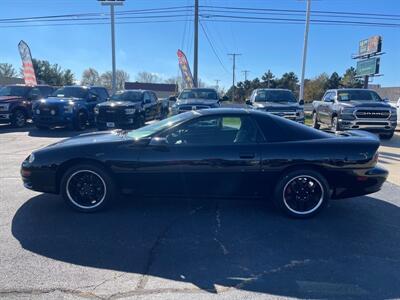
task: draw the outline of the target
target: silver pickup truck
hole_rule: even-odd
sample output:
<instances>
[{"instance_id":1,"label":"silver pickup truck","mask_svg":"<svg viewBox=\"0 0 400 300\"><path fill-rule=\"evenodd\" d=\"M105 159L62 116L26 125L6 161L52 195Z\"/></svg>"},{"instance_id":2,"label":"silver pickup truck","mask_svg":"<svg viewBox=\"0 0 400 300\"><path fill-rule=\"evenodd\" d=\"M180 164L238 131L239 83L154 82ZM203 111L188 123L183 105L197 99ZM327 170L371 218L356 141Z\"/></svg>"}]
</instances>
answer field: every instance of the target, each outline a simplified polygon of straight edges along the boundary
<instances>
[{"instance_id":1,"label":"silver pickup truck","mask_svg":"<svg viewBox=\"0 0 400 300\"><path fill-rule=\"evenodd\" d=\"M387 100L382 100L375 91L366 89L334 89L327 90L321 101L314 101L312 114L313 122L313 127L318 129L321 125L326 125L335 131L346 130L361 129L379 134L384 139L389 139L393 136L397 123L397 115L396 108L390 105Z\"/></svg>"}]
</instances>

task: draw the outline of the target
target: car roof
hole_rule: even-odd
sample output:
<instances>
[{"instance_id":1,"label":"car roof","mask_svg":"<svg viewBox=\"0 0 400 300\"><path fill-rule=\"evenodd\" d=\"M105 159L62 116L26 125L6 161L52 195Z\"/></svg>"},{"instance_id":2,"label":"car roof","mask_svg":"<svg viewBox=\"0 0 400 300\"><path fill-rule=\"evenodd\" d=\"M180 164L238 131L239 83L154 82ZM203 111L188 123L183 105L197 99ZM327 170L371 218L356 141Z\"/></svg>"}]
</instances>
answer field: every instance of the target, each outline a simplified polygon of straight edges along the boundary
<instances>
[{"instance_id":1,"label":"car roof","mask_svg":"<svg viewBox=\"0 0 400 300\"><path fill-rule=\"evenodd\" d=\"M202 115L209 115L228 114L248 114L256 112L256 111L252 109L242 108L237 108L221 107L223 108L218 108L206 109L198 110L197 112Z\"/></svg>"},{"instance_id":2,"label":"car roof","mask_svg":"<svg viewBox=\"0 0 400 300\"><path fill-rule=\"evenodd\" d=\"M292 92L291 91L290 89L276 88L258 88L256 89L257 91L260 90L275 91L288 91Z\"/></svg>"},{"instance_id":3,"label":"car roof","mask_svg":"<svg viewBox=\"0 0 400 300\"><path fill-rule=\"evenodd\" d=\"M350 91L356 91L360 90L367 91L375 91L372 89L356 88L340 88L336 89L330 89L325 92L341 91L349 90Z\"/></svg>"}]
</instances>

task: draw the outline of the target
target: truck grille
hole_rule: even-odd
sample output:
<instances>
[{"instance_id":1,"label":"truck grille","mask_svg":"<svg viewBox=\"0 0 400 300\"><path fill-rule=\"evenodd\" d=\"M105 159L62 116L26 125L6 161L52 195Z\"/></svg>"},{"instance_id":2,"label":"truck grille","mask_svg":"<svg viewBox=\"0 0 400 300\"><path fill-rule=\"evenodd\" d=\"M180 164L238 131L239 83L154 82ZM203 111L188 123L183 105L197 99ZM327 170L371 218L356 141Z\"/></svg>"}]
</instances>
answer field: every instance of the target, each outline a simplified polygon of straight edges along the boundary
<instances>
[{"instance_id":1,"label":"truck grille","mask_svg":"<svg viewBox=\"0 0 400 300\"><path fill-rule=\"evenodd\" d=\"M51 106L47 105L45 106L41 106L39 107L40 113L40 115L47 116L52 116L57 115L59 110L57 106Z\"/></svg>"},{"instance_id":2,"label":"truck grille","mask_svg":"<svg viewBox=\"0 0 400 300\"><path fill-rule=\"evenodd\" d=\"M126 118L125 112L125 108L122 109L120 108L100 107L99 108L99 112L97 116L97 120L100 122L117 122L125 118Z\"/></svg>"},{"instance_id":3,"label":"truck grille","mask_svg":"<svg viewBox=\"0 0 400 300\"><path fill-rule=\"evenodd\" d=\"M364 119L388 119L390 115L390 111L386 110L363 110L359 109L361 110L357 110L355 114L357 118Z\"/></svg>"},{"instance_id":4,"label":"truck grille","mask_svg":"<svg viewBox=\"0 0 400 300\"><path fill-rule=\"evenodd\" d=\"M296 111L268 111L269 113L279 116L289 119L294 120L296 119Z\"/></svg>"}]
</instances>

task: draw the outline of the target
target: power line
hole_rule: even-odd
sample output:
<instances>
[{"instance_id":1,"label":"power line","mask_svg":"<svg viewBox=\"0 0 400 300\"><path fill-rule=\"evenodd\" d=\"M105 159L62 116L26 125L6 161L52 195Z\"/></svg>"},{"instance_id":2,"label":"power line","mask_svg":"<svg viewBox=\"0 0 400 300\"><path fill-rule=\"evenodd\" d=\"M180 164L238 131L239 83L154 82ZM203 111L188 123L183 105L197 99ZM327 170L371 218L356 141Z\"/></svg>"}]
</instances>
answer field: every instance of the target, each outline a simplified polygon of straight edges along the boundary
<instances>
[{"instance_id":1,"label":"power line","mask_svg":"<svg viewBox=\"0 0 400 300\"><path fill-rule=\"evenodd\" d=\"M201 27L204 34L213 52L217 58L220 64L225 71L225 72L230 73L224 65L222 61L214 47L213 44L210 39L201 21L200 23Z\"/></svg>"}]
</instances>

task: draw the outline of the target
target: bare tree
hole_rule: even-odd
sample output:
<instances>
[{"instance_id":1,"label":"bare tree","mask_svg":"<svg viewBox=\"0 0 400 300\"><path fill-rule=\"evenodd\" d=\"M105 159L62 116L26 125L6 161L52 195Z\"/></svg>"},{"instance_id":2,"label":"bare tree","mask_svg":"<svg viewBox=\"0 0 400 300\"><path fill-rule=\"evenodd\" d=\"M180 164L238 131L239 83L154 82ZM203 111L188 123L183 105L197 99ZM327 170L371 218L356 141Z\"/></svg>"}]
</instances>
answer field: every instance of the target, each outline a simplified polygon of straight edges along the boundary
<instances>
[{"instance_id":1,"label":"bare tree","mask_svg":"<svg viewBox=\"0 0 400 300\"><path fill-rule=\"evenodd\" d=\"M84 70L82 75L81 84L91 86L100 84L100 76L98 72L98 71L93 68L89 68L85 70Z\"/></svg>"},{"instance_id":2,"label":"bare tree","mask_svg":"<svg viewBox=\"0 0 400 300\"><path fill-rule=\"evenodd\" d=\"M0 63L0 77L16 77L17 75L17 73L12 64L4 63Z\"/></svg>"},{"instance_id":3,"label":"bare tree","mask_svg":"<svg viewBox=\"0 0 400 300\"><path fill-rule=\"evenodd\" d=\"M159 83L162 81L161 77L157 74L144 71L140 72L136 75L136 81L144 83Z\"/></svg>"},{"instance_id":4,"label":"bare tree","mask_svg":"<svg viewBox=\"0 0 400 300\"><path fill-rule=\"evenodd\" d=\"M117 70L116 73L116 89L119 90L123 90L125 85L125 81L129 81L129 77L130 77L128 73L122 70ZM102 85L108 89L112 89L112 73L111 71L107 71L100 76L100 80L101 84Z\"/></svg>"}]
</instances>

